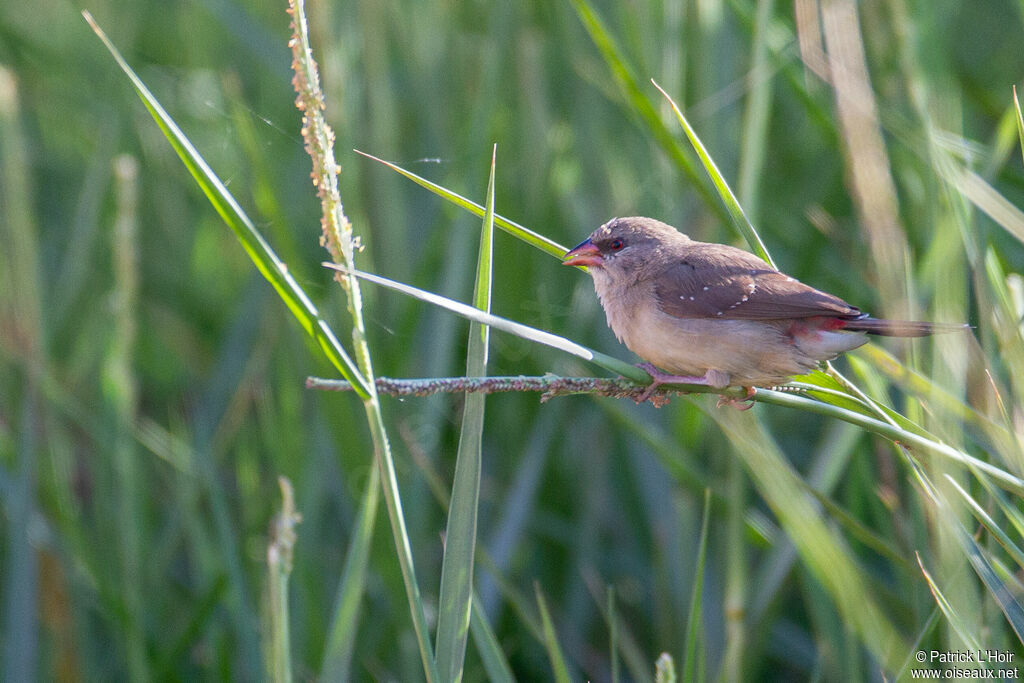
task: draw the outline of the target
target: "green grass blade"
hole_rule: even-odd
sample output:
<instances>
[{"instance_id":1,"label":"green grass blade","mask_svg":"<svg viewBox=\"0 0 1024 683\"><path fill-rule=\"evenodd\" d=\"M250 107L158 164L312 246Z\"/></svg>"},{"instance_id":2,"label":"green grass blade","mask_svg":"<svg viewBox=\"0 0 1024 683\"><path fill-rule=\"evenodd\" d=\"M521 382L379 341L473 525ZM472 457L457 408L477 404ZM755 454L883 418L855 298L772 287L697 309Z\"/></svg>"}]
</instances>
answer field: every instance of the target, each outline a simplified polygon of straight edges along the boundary
<instances>
[{"instance_id":1,"label":"green grass blade","mask_svg":"<svg viewBox=\"0 0 1024 683\"><path fill-rule=\"evenodd\" d=\"M746 240L752 250L774 268L776 267L761 238L747 217L734 193L700 139L671 96L652 79L653 84L669 102L679 122L699 157L716 188L735 227Z\"/></svg>"},{"instance_id":2,"label":"green grass blade","mask_svg":"<svg viewBox=\"0 0 1024 683\"><path fill-rule=\"evenodd\" d=\"M759 216L761 179L764 173L764 162L767 155L768 127L770 123L774 83L772 78L754 76L769 73L772 69L768 41L775 0L757 0L753 29L753 37L749 90L743 116L743 131L740 139L741 147L740 165L738 173L738 192L751 215Z\"/></svg>"},{"instance_id":3,"label":"green grass blade","mask_svg":"<svg viewBox=\"0 0 1024 683\"><path fill-rule=\"evenodd\" d=\"M925 494L935 505L942 521L948 530L952 532L971 565L995 600L1020 641L1024 644L1024 607L1014 595L1013 591L1000 579L996 571L986 557L984 552L957 517L948 501L930 480L918 462L912 457L906 458Z\"/></svg>"},{"instance_id":4,"label":"green grass blade","mask_svg":"<svg viewBox=\"0 0 1024 683\"><path fill-rule=\"evenodd\" d=\"M442 566L436 648L437 664L442 680L458 682L462 677L472 604L474 557L476 544L485 403L485 395L481 393L466 393L446 533L446 540ZM495 146L492 156L485 211L480 240L474 296L474 307L486 313L491 309L494 207ZM467 356L466 377L484 377L486 373L490 327L473 321L470 325Z\"/></svg>"},{"instance_id":5,"label":"green grass blade","mask_svg":"<svg viewBox=\"0 0 1024 683\"><path fill-rule=\"evenodd\" d=\"M379 467L371 467L354 526L355 532L350 540L342 576L339 584L330 631L327 637L320 679L326 681L351 680L351 663L356 641L359 608L364 594L371 547L381 491Z\"/></svg>"},{"instance_id":6,"label":"green grass blade","mask_svg":"<svg viewBox=\"0 0 1024 683\"><path fill-rule=\"evenodd\" d=\"M677 679L674 660L669 654L663 652L656 661L655 666L655 683L676 683Z\"/></svg>"},{"instance_id":7,"label":"green grass blade","mask_svg":"<svg viewBox=\"0 0 1024 683\"><path fill-rule=\"evenodd\" d=\"M1024 496L1024 481L1014 475L991 464L981 460L915 430L907 429L823 402L811 400L797 395L776 391L758 389L758 401L788 406L846 421L891 440L968 466L987 475L1003 489Z\"/></svg>"},{"instance_id":8,"label":"green grass blade","mask_svg":"<svg viewBox=\"0 0 1024 683\"><path fill-rule=\"evenodd\" d=\"M665 152L692 184L712 211L724 218L726 214L703 178L698 172L694 163L663 122L655 106L643 91L637 78L604 23L586 0L570 0L585 28L607 64L620 90L626 105L636 114Z\"/></svg>"},{"instance_id":9,"label":"green grass blade","mask_svg":"<svg viewBox=\"0 0 1024 683\"><path fill-rule=\"evenodd\" d=\"M978 479L985 489L988 494L993 498L995 503L1003 513L1018 535L1024 536L1024 515L1017 509L1016 504L1008 498L986 477L978 477Z\"/></svg>"},{"instance_id":10,"label":"green grass blade","mask_svg":"<svg viewBox=\"0 0 1024 683\"><path fill-rule=\"evenodd\" d=\"M982 549L975 541L971 535L960 523L956 522L957 536L973 568L997 603L1020 641L1024 644L1024 607L1006 584L1000 579L992 566L986 558Z\"/></svg>"},{"instance_id":11,"label":"green grass blade","mask_svg":"<svg viewBox=\"0 0 1024 683\"><path fill-rule=\"evenodd\" d=\"M690 609L687 622L685 641L685 652L682 675L682 680L687 682L703 680L703 649L699 648L703 640L703 612L702 605L704 574L706 559L709 522L711 510L711 500L710 489L705 489L704 508L698 547L694 579L691 595Z\"/></svg>"},{"instance_id":12,"label":"green grass blade","mask_svg":"<svg viewBox=\"0 0 1024 683\"><path fill-rule=\"evenodd\" d=\"M596 607L600 610L609 634L609 653L612 681L623 679L622 667L624 663L629 674L624 679L642 683L653 683L648 654L638 645L637 636L631 629L635 624L631 619L619 613L616 607L615 592L612 585L602 585L597 574L587 572L584 577ZM679 451L672 451L676 456ZM604 591L602 603L602 587Z\"/></svg>"},{"instance_id":13,"label":"green grass blade","mask_svg":"<svg viewBox=\"0 0 1024 683\"><path fill-rule=\"evenodd\" d=\"M362 399L368 396L367 384L351 358L338 341L332 330L320 316L317 309L231 194L155 97L127 63L113 44L87 11L82 14L128 78L151 115L186 167L223 220L232 230L262 275L269 281L303 328L314 339L330 361L347 381L351 381Z\"/></svg>"},{"instance_id":14,"label":"green grass blade","mask_svg":"<svg viewBox=\"0 0 1024 683\"><path fill-rule=\"evenodd\" d=\"M291 644L288 591L289 579L292 571L294 547L297 539L295 527L301 520L301 516L296 509L292 485L286 477L279 476L278 480L282 498L281 510L272 522L271 540L267 550L268 575L267 580L267 611L270 623L268 638L268 677L277 683L289 683L293 680L292 675Z\"/></svg>"},{"instance_id":15,"label":"green grass blade","mask_svg":"<svg viewBox=\"0 0 1024 683\"><path fill-rule=\"evenodd\" d=\"M612 683L620 683L619 649L615 604L615 599L614 588L608 585L607 592L607 620L609 631L609 650L611 662L610 666L611 670L611 679Z\"/></svg>"},{"instance_id":16,"label":"green grass blade","mask_svg":"<svg viewBox=\"0 0 1024 683\"><path fill-rule=\"evenodd\" d=\"M1020 567L1024 567L1024 551L1011 540L1009 536L984 509L976 499L972 496L952 477L946 474L946 478L948 481L966 502L972 514L997 540Z\"/></svg>"},{"instance_id":17,"label":"green grass blade","mask_svg":"<svg viewBox=\"0 0 1024 683\"><path fill-rule=\"evenodd\" d=\"M478 597L474 592L472 612L470 619L470 628L477 651L481 659L489 680L495 683L512 683L516 680L509 663L493 630L487 620Z\"/></svg>"},{"instance_id":18,"label":"green grass blade","mask_svg":"<svg viewBox=\"0 0 1024 683\"><path fill-rule=\"evenodd\" d=\"M358 154L378 162L388 167L423 187L454 204L480 217L485 216L486 208L456 193L430 181L395 164L358 150L353 150ZM499 215L495 214L493 219L494 225L536 248L560 260L568 250L568 248L542 235Z\"/></svg>"},{"instance_id":19,"label":"green grass blade","mask_svg":"<svg viewBox=\"0 0 1024 683\"><path fill-rule=\"evenodd\" d=\"M981 646L973 636L973 630L970 626L948 600L933 578L931 574L925 567L919 553L915 553L921 571L938 608L946 618L951 627L970 649L976 651L980 650Z\"/></svg>"},{"instance_id":20,"label":"green grass blade","mask_svg":"<svg viewBox=\"0 0 1024 683\"><path fill-rule=\"evenodd\" d=\"M544 642L548 655L554 679L558 683L570 683L571 679L563 652L558 640L554 625L544 596L539 584L535 582L535 592L543 627Z\"/></svg>"},{"instance_id":21,"label":"green grass blade","mask_svg":"<svg viewBox=\"0 0 1024 683\"><path fill-rule=\"evenodd\" d=\"M629 379L643 383L650 381L649 375L642 370L625 362L580 345L565 338L493 315L454 300L376 275L356 270L356 275L360 278L405 294L448 310L472 321L490 326L503 331L571 354L593 363ZM328 262L323 262L324 267L340 270L344 267Z\"/></svg>"},{"instance_id":22,"label":"green grass blade","mask_svg":"<svg viewBox=\"0 0 1024 683\"><path fill-rule=\"evenodd\" d=\"M739 414L735 411L710 411L709 416L717 422L732 443L751 475L761 495L779 520L810 572L831 598L845 625L854 632L882 666L889 670L895 669L906 650L903 638L871 593L868 579L842 540L825 523L811 497L806 494L802 478L785 459L774 442L754 416Z\"/></svg>"},{"instance_id":23,"label":"green grass blade","mask_svg":"<svg viewBox=\"0 0 1024 683\"><path fill-rule=\"evenodd\" d=\"M1012 89L1013 98L1016 117L1017 129L1021 147L1022 157L1024 157L1024 115L1017 95L1016 86L1014 85Z\"/></svg>"},{"instance_id":24,"label":"green grass blade","mask_svg":"<svg viewBox=\"0 0 1024 683\"><path fill-rule=\"evenodd\" d=\"M997 568L993 568L987 553L962 526L959 521L954 522L961 527L957 533L973 566L1000 607L1020 640L1024 631L1024 606L1017 597L1021 594L1020 585L1013 573L1006 570L993 557L992 561L997 562ZM951 477L947 473L946 478L965 500L974 516L999 542L1020 568L1024 566L1024 552L991 517L978 502ZM992 488L988 482L982 479L983 483L990 492L994 492L1001 507L1011 520L1019 519L1019 512ZM1000 574L1013 583L1007 586Z\"/></svg>"}]
</instances>

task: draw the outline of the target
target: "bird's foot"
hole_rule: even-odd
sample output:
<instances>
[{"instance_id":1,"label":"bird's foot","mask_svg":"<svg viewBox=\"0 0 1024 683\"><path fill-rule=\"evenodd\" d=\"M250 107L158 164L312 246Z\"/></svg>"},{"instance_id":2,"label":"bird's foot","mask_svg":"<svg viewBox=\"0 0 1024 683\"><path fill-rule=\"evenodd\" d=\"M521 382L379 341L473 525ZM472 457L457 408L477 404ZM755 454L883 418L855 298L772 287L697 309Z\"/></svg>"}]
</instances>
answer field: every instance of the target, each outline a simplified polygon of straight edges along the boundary
<instances>
[{"instance_id":1,"label":"bird's foot","mask_svg":"<svg viewBox=\"0 0 1024 683\"><path fill-rule=\"evenodd\" d=\"M745 391L745 396L741 398L726 396L720 396L715 407L720 408L727 406L743 411L749 410L754 405L753 401L756 391L754 387L744 387Z\"/></svg>"},{"instance_id":2,"label":"bird's foot","mask_svg":"<svg viewBox=\"0 0 1024 683\"><path fill-rule=\"evenodd\" d=\"M685 383L716 387L723 387L728 385L727 377L723 380L721 371L709 369L703 376L696 376L676 375L663 372L650 363L645 362L637 365L651 376L652 380L641 395L636 399L637 403L643 403L649 400L658 405L652 398L657 388L665 384Z\"/></svg>"}]
</instances>

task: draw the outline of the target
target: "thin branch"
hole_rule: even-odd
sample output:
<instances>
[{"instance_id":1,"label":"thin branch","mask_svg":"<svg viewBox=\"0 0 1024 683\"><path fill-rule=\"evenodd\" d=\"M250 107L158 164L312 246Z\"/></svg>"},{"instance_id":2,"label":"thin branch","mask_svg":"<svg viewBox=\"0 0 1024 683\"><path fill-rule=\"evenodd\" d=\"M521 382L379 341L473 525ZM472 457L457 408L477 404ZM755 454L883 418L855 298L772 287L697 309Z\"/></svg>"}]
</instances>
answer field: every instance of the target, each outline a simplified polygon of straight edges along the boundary
<instances>
[{"instance_id":1,"label":"thin branch","mask_svg":"<svg viewBox=\"0 0 1024 683\"><path fill-rule=\"evenodd\" d=\"M539 376L446 377L438 378L397 379L381 377L376 378L377 393L395 396L425 396L438 393L489 393L542 391L542 403L555 396L588 393L617 398L629 398L638 402L648 386L628 380L586 377L563 377L552 375ZM353 389L348 381L308 377L306 381L307 388L334 391L349 391ZM670 395L677 395L694 392L666 388L663 392L656 392L650 399L657 407L667 403ZM720 393L730 396L745 397L745 393L739 390L714 391L707 387L694 387L697 393Z\"/></svg>"}]
</instances>

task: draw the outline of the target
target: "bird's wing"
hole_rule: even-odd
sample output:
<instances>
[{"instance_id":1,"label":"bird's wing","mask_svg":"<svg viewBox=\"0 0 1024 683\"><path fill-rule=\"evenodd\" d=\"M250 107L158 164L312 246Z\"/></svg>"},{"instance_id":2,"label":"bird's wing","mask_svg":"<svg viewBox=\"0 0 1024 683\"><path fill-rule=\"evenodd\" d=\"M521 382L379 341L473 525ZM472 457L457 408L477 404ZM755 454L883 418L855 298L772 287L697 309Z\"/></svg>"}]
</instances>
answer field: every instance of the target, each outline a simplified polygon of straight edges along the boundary
<instances>
[{"instance_id":1,"label":"bird's wing","mask_svg":"<svg viewBox=\"0 0 1024 683\"><path fill-rule=\"evenodd\" d=\"M769 267L764 261L747 252L724 245L691 242L688 248L666 266L656 279L655 289L660 310L678 318L705 318L759 320L812 317L816 316L857 317L861 312L841 299L808 286Z\"/></svg>"}]
</instances>

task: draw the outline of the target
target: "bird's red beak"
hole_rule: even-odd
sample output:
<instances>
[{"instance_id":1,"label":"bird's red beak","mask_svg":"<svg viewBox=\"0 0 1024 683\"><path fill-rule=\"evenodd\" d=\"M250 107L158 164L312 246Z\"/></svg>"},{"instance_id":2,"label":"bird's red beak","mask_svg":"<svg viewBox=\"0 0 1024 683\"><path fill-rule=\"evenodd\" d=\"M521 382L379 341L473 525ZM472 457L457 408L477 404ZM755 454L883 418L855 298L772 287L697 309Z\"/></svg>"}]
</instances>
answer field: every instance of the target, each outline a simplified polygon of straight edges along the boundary
<instances>
[{"instance_id":1,"label":"bird's red beak","mask_svg":"<svg viewBox=\"0 0 1024 683\"><path fill-rule=\"evenodd\" d=\"M603 263L603 259L597 246L588 238L584 241L566 253L563 258L562 265L573 266L599 266Z\"/></svg>"}]
</instances>

